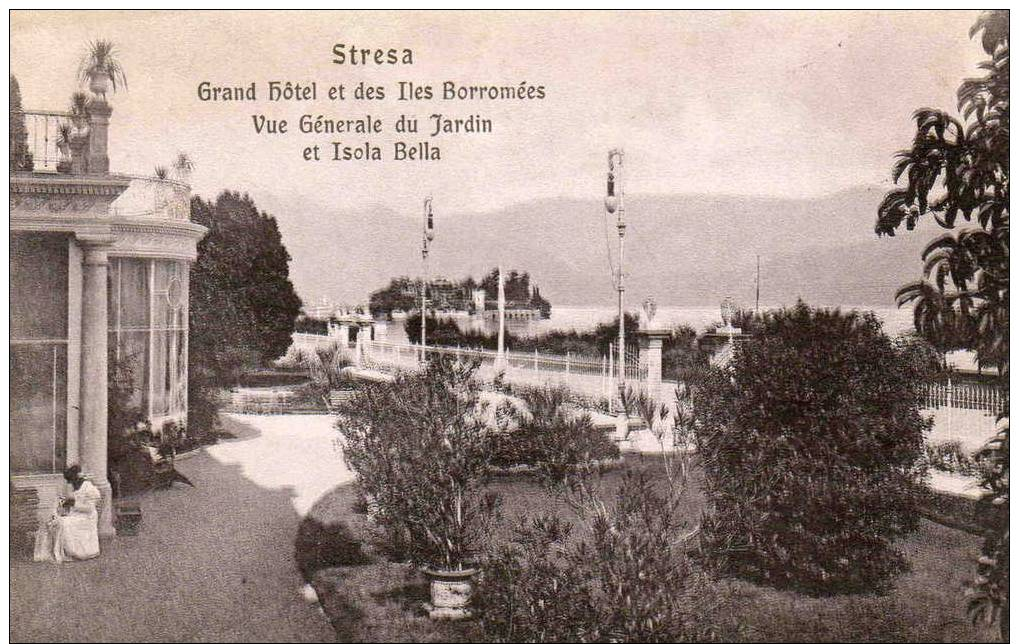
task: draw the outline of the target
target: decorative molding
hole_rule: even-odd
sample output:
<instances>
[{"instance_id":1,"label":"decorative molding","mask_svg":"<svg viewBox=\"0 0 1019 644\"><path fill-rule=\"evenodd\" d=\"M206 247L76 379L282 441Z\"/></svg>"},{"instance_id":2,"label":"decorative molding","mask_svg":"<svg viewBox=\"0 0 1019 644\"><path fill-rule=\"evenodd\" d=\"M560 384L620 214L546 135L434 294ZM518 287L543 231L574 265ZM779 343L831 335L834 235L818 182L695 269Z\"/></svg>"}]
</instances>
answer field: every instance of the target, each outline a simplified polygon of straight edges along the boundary
<instances>
[{"instance_id":1,"label":"decorative molding","mask_svg":"<svg viewBox=\"0 0 1019 644\"><path fill-rule=\"evenodd\" d=\"M110 201L120 195L130 184L129 178L112 175L97 175L93 176L64 174L20 173L12 173L10 183L11 194L75 195L98 196L111 197Z\"/></svg>"},{"instance_id":2,"label":"decorative molding","mask_svg":"<svg viewBox=\"0 0 1019 644\"><path fill-rule=\"evenodd\" d=\"M129 180L115 177L91 178L73 175L41 175L37 173L25 175L16 173L11 175L9 203L11 217L37 217L41 215L66 213L81 217L93 217L106 215L110 205L127 187Z\"/></svg>"},{"instance_id":3,"label":"decorative molding","mask_svg":"<svg viewBox=\"0 0 1019 644\"><path fill-rule=\"evenodd\" d=\"M204 227L188 222L166 221L140 222L142 221L121 222L114 220L112 226L116 240L109 253L114 256L178 259L193 261L197 258L197 244L206 231Z\"/></svg>"}]
</instances>

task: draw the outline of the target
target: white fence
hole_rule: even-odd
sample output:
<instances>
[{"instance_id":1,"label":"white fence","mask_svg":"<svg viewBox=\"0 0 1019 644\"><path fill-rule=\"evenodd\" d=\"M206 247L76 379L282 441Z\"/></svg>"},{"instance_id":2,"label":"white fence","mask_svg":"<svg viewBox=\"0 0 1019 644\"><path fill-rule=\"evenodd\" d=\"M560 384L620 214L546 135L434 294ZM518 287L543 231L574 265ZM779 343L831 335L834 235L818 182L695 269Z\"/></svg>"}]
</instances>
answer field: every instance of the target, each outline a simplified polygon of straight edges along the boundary
<instances>
[{"instance_id":1,"label":"white fence","mask_svg":"<svg viewBox=\"0 0 1019 644\"><path fill-rule=\"evenodd\" d=\"M612 402L617 396L618 365L607 357L601 359L581 356L562 356L538 353L504 352L504 361L500 364L498 351L436 346L421 347L417 345L398 344L378 341L362 342L360 361L364 366L375 370L392 372L396 370L418 368L423 357L446 356L461 360L476 360L480 362L479 375L486 380L494 379L500 371L506 381L513 384L545 386L549 384L562 385L582 395ZM626 355L625 380L630 387L646 387L647 369L641 366L635 351L631 349Z\"/></svg>"},{"instance_id":2,"label":"white fence","mask_svg":"<svg viewBox=\"0 0 1019 644\"><path fill-rule=\"evenodd\" d=\"M561 385L611 410L617 410L620 403L618 385L619 368L616 351L600 358L582 356L506 351L500 364L498 351L482 349L439 346L426 346L423 354L420 345L363 340L347 345L351 361L365 369L388 373L419 368L423 358L434 356L446 356L461 360L477 360L480 364L478 375L489 382L501 373L504 380L511 384L535 386ZM625 384L629 387L647 392L660 402L673 407L676 382L649 383L647 366L640 364L638 346L627 345L624 363ZM337 346L341 343L338 337L307 333L293 333L293 349Z\"/></svg>"},{"instance_id":3,"label":"white fence","mask_svg":"<svg viewBox=\"0 0 1019 644\"><path fill-rule=\"evenodd\" d=\"M988 415L995 415L1004 410L1007 404L1007 396L998 388L986 385L973 383L931 383L922 386L923 407L930 409L936 409L941 408L979 410L983 411Z\"/></svg>"}]
</instances>

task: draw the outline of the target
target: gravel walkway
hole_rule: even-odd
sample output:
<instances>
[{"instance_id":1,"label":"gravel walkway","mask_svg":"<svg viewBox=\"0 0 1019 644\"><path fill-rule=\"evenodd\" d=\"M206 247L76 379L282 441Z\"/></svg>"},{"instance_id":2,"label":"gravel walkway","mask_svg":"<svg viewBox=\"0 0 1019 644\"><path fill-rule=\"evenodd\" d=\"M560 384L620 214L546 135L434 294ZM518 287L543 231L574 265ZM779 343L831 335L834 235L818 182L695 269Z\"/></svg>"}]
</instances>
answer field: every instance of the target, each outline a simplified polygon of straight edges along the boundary
<instances>
[{"instance_id":1,"label":"gravel walkway","mask_svg":"<svg viewBox=\"0 0 1019 644\"><path fill-rule=\"evenodd\" d=\"M333 445L332 416L226 416L223 425L236 436L179 462L179 469L197 485L194 489L182 485L142 496L143 526L137 537L117 537L102 543L103 553L97 560L59 565L15 560L10 564L10 633L12 641L334 641L334 632L317 606L302 599L302 582L294 563L294 539L300 518L323 493L352 478Z\"/></svg>"}]
</instances>

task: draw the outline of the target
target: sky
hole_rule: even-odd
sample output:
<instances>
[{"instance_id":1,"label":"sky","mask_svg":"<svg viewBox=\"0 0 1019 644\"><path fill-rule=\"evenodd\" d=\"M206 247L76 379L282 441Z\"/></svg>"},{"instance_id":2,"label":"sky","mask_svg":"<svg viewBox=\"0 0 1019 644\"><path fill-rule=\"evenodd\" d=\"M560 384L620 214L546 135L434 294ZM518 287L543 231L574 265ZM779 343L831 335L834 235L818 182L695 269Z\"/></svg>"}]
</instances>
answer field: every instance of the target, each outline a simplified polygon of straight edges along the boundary
<instances>
[{"instance_id":1,"label":"sky","mask_svg":"<svg viewBox=\"0 0 1019 644\"><path fill-rule=\"evenodd\" d=\"M418 217L423 196L431 194L447 213L480 213L543 197L587 197L603 195L607 149L624 148L626 191L665 194L710 193L808 198L859 185L887 185L894 152L910 143L911 113L922 105L953 109L960 79L974 75L983 52L967 33L978 12L773 12L571 13L129 12L13 12L11 19L11 70L19 80L25 109L64 109L75 86L78 62L90 38L114 40L130 85L111 97L111 170L146 175L184 150L194 159L193 191L209 198L227 187L276 205L287 226L310 226L330 213L380 207ZM293 131L304 113L337 118L380 116L389 128L399 114L466 116L478 114L493 121L493 133L459 137L405 136L439 145L443 159L437 162L308 162L300 158L304 147L336 137L296 133L276 137L254 133L252 115L287 118ZM321 95L330 84L356 85L361 81L386 87L391 99L399 80L425 84L544 85L545 100L497 102L330 102ZM199 82L233 86L256 81L261 94L270 80L319 83L320 100L313 103L211 103L198 100ZM413 50L414 65L356 66L333 64L332 48L336 44ZM387 157L396 134L387 132L379 141ZM351 135L344 140L359 144L367 137Z\"/></svg>"}]
</instances>

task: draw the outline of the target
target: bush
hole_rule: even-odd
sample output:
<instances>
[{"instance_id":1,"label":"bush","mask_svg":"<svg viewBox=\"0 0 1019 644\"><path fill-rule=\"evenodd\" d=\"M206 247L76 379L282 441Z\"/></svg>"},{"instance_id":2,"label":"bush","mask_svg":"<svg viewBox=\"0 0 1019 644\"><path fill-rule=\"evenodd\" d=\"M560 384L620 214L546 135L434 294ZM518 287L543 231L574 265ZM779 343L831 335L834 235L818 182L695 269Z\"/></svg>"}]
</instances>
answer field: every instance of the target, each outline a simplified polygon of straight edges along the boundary
<instances>
[{"instance_id":1,"label":"bush","mask_svg":"<svg viewBox=\"0 0 1019 644\"><path fill-rule=\"evenodd\" d=\"M508 422L505 430L490 436L491 464L500 467L529 466L543 468L568 468L587 461L605 461L619 458L619 449L604 431L594 426L589 415L585 413L574 413L566 406L571 399L567 389L560 387L527 388L519 393L524 410L509 402L504 403L500 410Z\"/></svg>"},{"instance_id":2,"label":"bush","mask_svg":"<svg viewBox=\"0 0 1019 644\"><path fill-rule=\"evenodd\" d=\"M572 537L572 526L554 517L540 517L518 527L511 543L499 549L485 567L485 575L474 597L483 636L488 641L511 642L603 641L624 642L662 642L723 640L733 637L736 627L720 608L725 600L703 571L698 571L686 554L682 527L676 519L676 499L663 494L644 476L628 476L617 492L616 502L603 513L590 517L584 537Z\"/></svg>"},{"instance_id":3,"label":"bush","mask_svg":"<svg viewBox=\"0 0 1019 644\"><path fill-rule=\"evenodd\" d=\"M874 590L907 567L904 556L893 547L893 540L917 527L918 506L923 493L921 459L925 429L930 425L919 417L915 370L903 361L873 315L811 309L801 302L794 308L768 314L760 320L757 336L739 346L728 368L710 370L696 392L696 444L704 465L706 494L711 507L704 519L703 547L707 559L721 570L760 582L815 593Z\"/></svg>"},{"instance_id":4,"label":"bush","mask_svg":"<svg viewBox=\"0 0 1019 644\"><path fill-rule=\"evenodd\" d=\"M1010 522L1009 483L1010 458L1009 453L1009 419L1003 412L997 419L998 433L980 450L979 457L986 468L981 480L981 487L984 491L977 505L977 519L983 531L984 540L977 563L977 575L968 591L969 598L967 610L974 623L981 619L991 624L997 619L1002 641L1009 641L1009 572L1010 568L1009 541Z\"/></svg>"},{"instance_id":5,"label":"bush","mask_svg":"<svg viewBox=\"0 0 1019 644\"><path fill-rule=\"evenodd\" d=\"M973 455L965 451L959 441L949 441L935 444L926 444L924 450L924 462L928 468L949 473L983 478L990 467L986 462L982 462L978 455Z\"/></svg>"},{"instance_id":6,"label":"bush","mask_svg":"<svg viewBox=\"0 0 1019 644\"><path fill-rule=\"evenodd\" d=\"M346 462L356 474L369 511L375 510L374 519L381 528L390 554L401 554L416 563L444 569L459 569L473 564L476 554L484 543L498 499L484 491L485 478L490 464L488 432L482 419L479 383L473 378L478 364L465 364L438 358L419 371L399 373L393 383L374 383L364 386L344 407L337 422Z\"/></svg>"}]
</instances>

